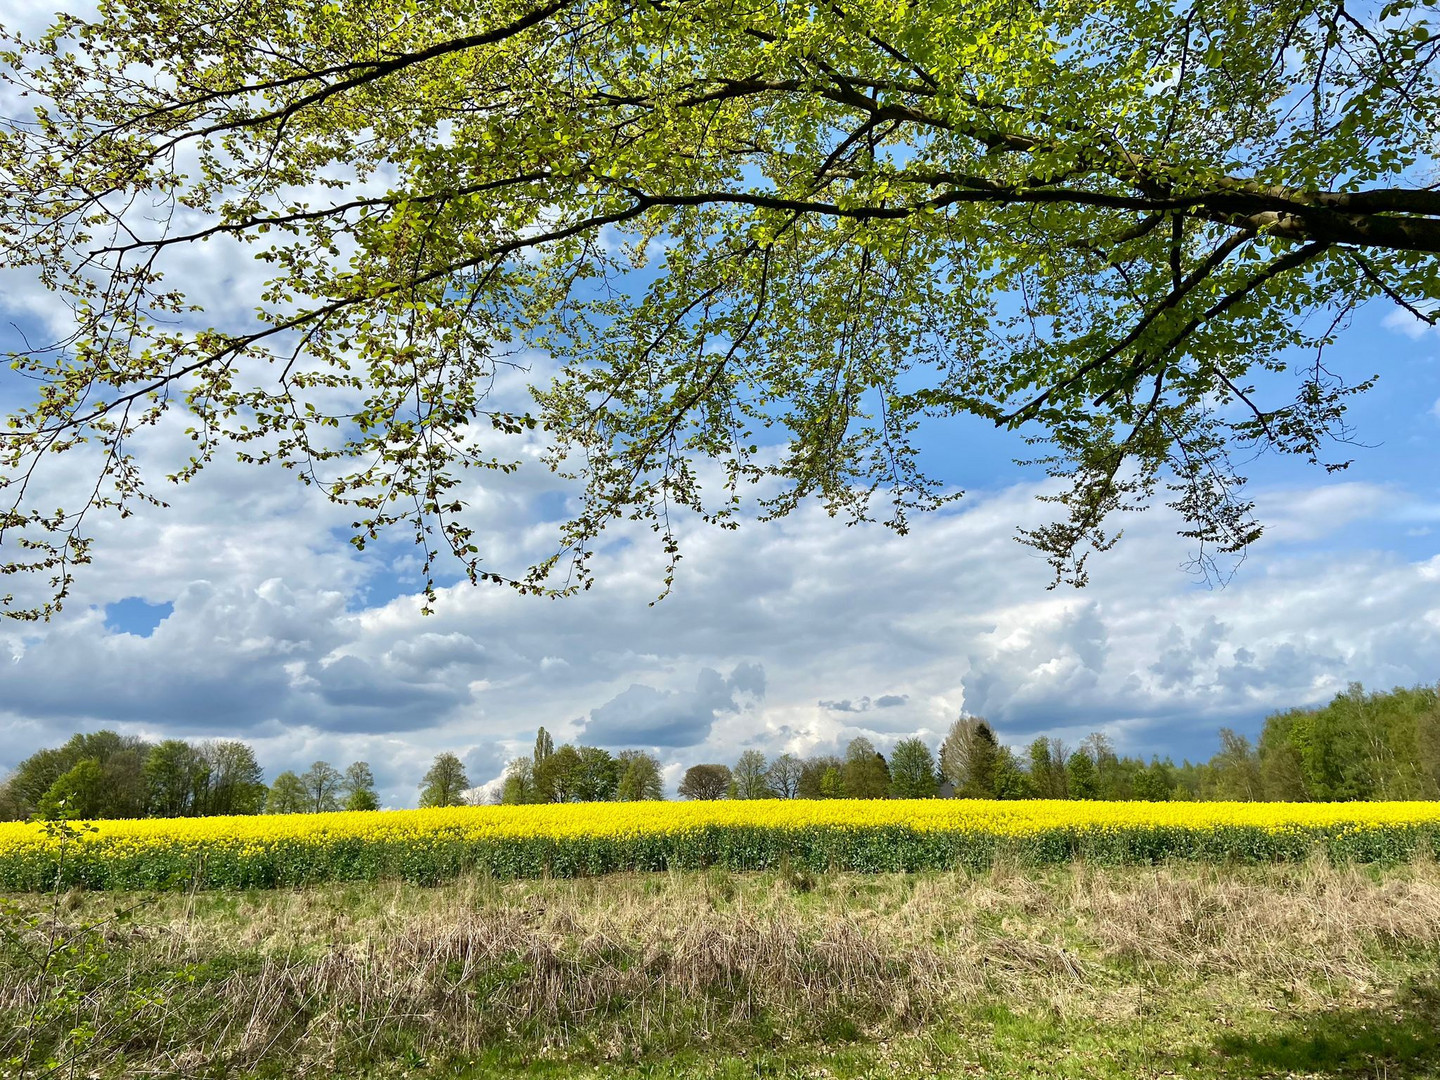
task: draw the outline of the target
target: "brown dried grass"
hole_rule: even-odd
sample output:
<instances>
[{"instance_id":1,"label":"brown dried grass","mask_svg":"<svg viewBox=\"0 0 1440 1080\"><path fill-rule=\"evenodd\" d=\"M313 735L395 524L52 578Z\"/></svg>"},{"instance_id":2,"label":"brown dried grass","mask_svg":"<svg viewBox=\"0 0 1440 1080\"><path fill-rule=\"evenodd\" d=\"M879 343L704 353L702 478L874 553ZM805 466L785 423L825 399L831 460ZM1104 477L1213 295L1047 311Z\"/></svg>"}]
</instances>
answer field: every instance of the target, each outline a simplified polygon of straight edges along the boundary
<instances>
[{"instance_id":1,"label":"brown dried grass","mask_svg":"<svg viewBox=\"0 0 1440 1080\"><path fill-rule=\"evenodd\" d=\"M198 986L211 1000L204 1028L177 1042L186 1022L183 986L132 1025L126 1045L157 1060L184 1045L193 1060L251 1064L274 1055L321 1062L364 1047L377 1052L402 1029L421 1051L461 1053L516 1039L541 1051L583 1045L603 1057L745 1038L759 1027L805 1039L839 1016L867 1030L914 1029L962 1006L994 1002L1084 1016L1134 1015L1138 996L1167 996L1192 1008L1240 994L1334 999L1382 987L1399 958L1440 955L1440 868L1426 862L1380 871L1314 862L1302 866L1106 868L1077 865L1041 872L1001 866L984 874L834 875L803 882L788 873L633 875L587 880L500 883L476 879L429 890L396 884L159 900L146 922L106 940L122 969L87 1002L99 1017L148 977L229 957L249 960L232 973ZM18 969L0 972L0 1009L14 1016L33 1005L37 989ZM71 922L114 903L114 897L79 897L64 915Z\"/></svg>"}]
</instances>

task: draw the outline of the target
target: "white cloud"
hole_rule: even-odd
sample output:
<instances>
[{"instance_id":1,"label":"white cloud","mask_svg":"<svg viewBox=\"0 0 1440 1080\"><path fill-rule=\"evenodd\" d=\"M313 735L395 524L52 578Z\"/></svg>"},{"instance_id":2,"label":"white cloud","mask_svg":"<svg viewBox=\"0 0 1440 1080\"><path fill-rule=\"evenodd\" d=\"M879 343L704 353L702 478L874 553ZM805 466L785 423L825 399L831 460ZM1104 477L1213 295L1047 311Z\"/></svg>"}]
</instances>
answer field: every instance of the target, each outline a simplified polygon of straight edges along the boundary
<instances>
[{"instance_id":1,"label":"white cloud","mask_svg":"<svg viewBox=\"0 0 1440 1080\"><path fill-rule=\"evenodd\" d=\"M1383 317L1381 324L1384 328L1403 334L1413 340L1417 340L1428 334L1435 332L1436 326L1417 317L1409 311L1396 307L1390 311ZM1429 310L1422 308L1428 315Z\"/></svg>"},{"instance_id":2,"label":"white cloud","mask_svg":"<svg viewBox=\"0 0 1440 1080\"><path fill-rule=\"evenodd\" d=\"M325 759L372 761L389 804L410 802L428 759L443 748L461 752L477 785L492 780L543 723L558 738L656 747L673 781L684 764L733 758L743 746L800 753L834 750L863 733L883 748L916 731L934 743L961 709L986 714L1012 743L1052 732L1073 740L1100 726L1134 752L1208 753L1220 724L1251 725L1270 710L1323 700L1354 678L1379 687L1434 679L1440 647L1440 576L1428 562L1365 549L1323 554L1292 542L1320 538L1355 516L1404 504L1384 490L1345 485L1262 495L1260 509L1288 542L1262 542L1227 589L1199 589L1178 568L1187 552L1162 513L1136 520L1118 550L1097 562L1089 590L1046 592L1045 566L1011 539L1014 522L1036 519L1031 487L967 498L961 509L920 520L906 538L867 525L846 529L813 507L773 525L749 525L734 533L689 526L675 594L653 608L660 558L637 527L634 544L599 558L596 589L567 601L542 601L494 588L446 587L434 616L422 617L413 595L365 605L364 590L384 569L338 540L332 508L275 477L220 465L167 511L146 511L106 536L101 565L83 579L74 604L50 626L0 629L0 647L18 658L0 669L10 759L79 729L114 723L151 735L235 735L252 740L271 773ZM175 604L150 638L107 632L102 606L129 594ZM519 521L519 504L499 524Z\"/></svg>"}]
</instances>

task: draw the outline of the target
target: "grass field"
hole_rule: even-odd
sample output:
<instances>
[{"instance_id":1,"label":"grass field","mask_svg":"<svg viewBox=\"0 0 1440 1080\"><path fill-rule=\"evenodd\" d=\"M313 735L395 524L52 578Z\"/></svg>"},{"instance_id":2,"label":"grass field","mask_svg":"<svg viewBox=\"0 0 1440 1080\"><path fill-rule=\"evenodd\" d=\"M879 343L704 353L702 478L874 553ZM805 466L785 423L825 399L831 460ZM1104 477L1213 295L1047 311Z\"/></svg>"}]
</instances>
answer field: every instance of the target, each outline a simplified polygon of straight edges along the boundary
<instances>
[{"instance_id":1,"label":"grass field","mask_svg":"<svg viewBox=\"0 0 1440 1080\"><path fill-rule=\"evenodd\" d=\"M8 1076L123 1077L738 1077L977 1077L1414 1078L1440 1075L1440 873L1432 859L1384 865L1339 865L1318 857L1286 864L1098 866L1089 863L914 874L696 871L512 882L473 876L431 888L403 882L332 884L289 890L19 894L8 899L0 972L0 1064Z\"/></svg>"}]
</instances>

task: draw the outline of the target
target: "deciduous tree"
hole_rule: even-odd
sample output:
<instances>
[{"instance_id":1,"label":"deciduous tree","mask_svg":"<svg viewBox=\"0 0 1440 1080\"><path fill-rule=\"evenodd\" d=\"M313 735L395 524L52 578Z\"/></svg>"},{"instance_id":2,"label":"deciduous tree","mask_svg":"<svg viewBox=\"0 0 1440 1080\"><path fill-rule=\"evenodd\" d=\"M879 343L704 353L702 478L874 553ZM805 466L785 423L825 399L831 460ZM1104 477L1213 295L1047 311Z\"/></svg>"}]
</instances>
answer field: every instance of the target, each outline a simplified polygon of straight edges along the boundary
<instances>
[{"instance_id":1,"label":"deciduous tree","mask_svg":"<svg viewBox=\"0 0 1440 1080\"><path fill-rule=\"evenodd\" d=\"M659 761L651 755L642 751L626 750L617 755L617 763L620 773L616 796L620 801L636 801L659 800L664 798L664 790Z\"/></svg>"},{"instance_id":2,"label":"deciduous tree","mask_svg":"<svg viewBox=\"0 0 1440 1080\"><path fill-rule=\"evenodd\" d=\"M320 760L313 763L309 769L299 777L305 791L308 812L316 813L336 811L339 807L339 795L344 778L343 774L328 762Z\"/></svg>"},{"instance_id":3,"label":"deciduous tree","mask_svg":"<svg viewBox=\"0 0 1440 1080\"><path fill-rule=\"evenodd\" d=\"M166 470L185 481L221 453L285 467L353 511L361 546L394 526L419 537L426 567L449 551L471 577L542 591L584 587L601 528L635 515L654 524L673 567L677 505L731 522L746 508L735 487L765 480L764 512L783 515L810 494L851 519L878 516L897 529L956 495L955 477L924 474L915 437L922 418L971 419L1031 437L1061 485L1056 521L1020 534L1048 556L1058 580L1084 582L1087 552L1114 544L1113 516L1166 489L1201 562L1242 549L1260 533L1229 452L1275 449L1335 468L1348 396L1370 385L1373 369L1341 369L1326 351L1359 305L1378 298L1432 324L1440 194L1426 178L1440 117L1440 25L1428 0L1343 5L1335 0L1019 5L992 0L803 4L627 0L440 0L404 10L272 0L118 0L93 19L63 14L51 34L6 40L1 76L35 108L0 128L0 266L41 281L74 316L61 338L20 345L13 360L31 393L0 427L0 569L39 573L5 609L24 618L49 614L90 552L92 511L126 512L152 495L131 448L168 409L185 409L194 455ZM470 471L513 468L525 455L505 439L545 427L553 465L584 481L578 511L534 566L501 567L464 506ZM240 301L252 322L200 311L183 272L210 243L263 260L271 281ZM560 371L530 412L489 394L496 375L531 345L552 354ZM88 441L100 483L62 508L37 469Z\"/></svg>"},{"instance_id":4,"label":"deciduous tree","mask_svg":"<svg viewBox=\"0 0 1440 1080\"><path fill-rule=\"evenodd\" d=\"M902 739L894 746L889 763L890 777L890 795L899 798L931 798L935 796L938 788L934 758L928 746L919 738Z\"/></svg>"},{"instance_id":5,"label":"deciduous tree","mask_svg":"<svg viewBox=\"0 0 1440 1080\"><path fill-rule=\"evenodd\" d=\"M371 811L379 808L379 800L375 788L374 776L368 762L358 761L348 765L340 785L341 791L344 796L344 809L354 811Z\"/></svg>"},{"instance_id":6,"label":"deciduous tree","mask_svg":"<svg viewBox=\"0 0 1440 1080\"><path fill-rule=\"evenodd\" d=\"M691 800L715 800L725 797L731 782L731 769L723 764L701 764L689 767L677 788L677 792L681 797Z\"/></svg>"},{"instance_id":7,"label":"deciduous tree","mask_svg":"<svg viewBox=\"0 0 1440 1080\"><path fill-rule=\"evenodd\" d=\"M730 798L749 800L775 798L775 793L770 786L767 774L767 764L764 753L755 749L743 751L733 769L728 794Z\"/></svg>"},{"instance_id":8,"label":"deciduous tree","mask_svg":"<svg viewBox=\"0 0 1440 1080\"><path fill-rule=\"evenodd\" d=\"M803 764L795 755L787 752L779 755L768 766L766 776L768 785L776 797L789 799L797 797Z\"/></svg>"},{"instance_id":9,"label":"deciduous tree","mask_svg":"<svg viewBox=\"0 0 1440 1080\"><path fill-rule=\"evenodd\" d=\"M867 738L857 737L848 744L843 771L844 796L852 798L883 798L888 794L891 778L886 762Z\"/></svg>"},{"instance_id":10,"label":"deciduous tree","mask_svg":"<svg viewBox=\"0 0 1440 1080\"><path fill-rule=\"evenodd\" d=\"M265 805L265 813L276 814L303 813L309 810L310 805L305 787L299 775L287 769L277 776L268 793Z\"/></svg>"},{"instance_id":11,"label":"deciduous tree","mask_svg":"<svg viewBox=\"0 0 1440 1080\"><path fill-rule=\"evenodd\" d=\"M197 748L181 740L172 739L163 741L151 749L146 758L143 773L149 796L149 814L162 817L177 817L196 813L201 804L208 779L208 765Z\"/></svg>"},{"instance_id":12,"label":"deciduous tree","mask_svg":"<svg viewBox=\"0 0 1440 1080\"><path fill-rule=\"evenodd\" d=\"M834 755L822 755L806 759L802 764L797 794L799 798L814 799L836 797L842 785L839 778L844 763L842 759ZM827 789L824 783L825 776L833 769L835 773L835 782Z\"/></svg>"},{"instance_id":13,"label":"deciduous tree","mask_svg":"<svg viewBox=\"0 0 1440 1080\"><path fill-rule=\"evenodd\" d=\"M421 781L421 793L419 803L420 807L441 807L465 805L465 793L471 786L462 762L454 753L444 752L436 756L432 765Z\"/></svg>"}]
</instances>

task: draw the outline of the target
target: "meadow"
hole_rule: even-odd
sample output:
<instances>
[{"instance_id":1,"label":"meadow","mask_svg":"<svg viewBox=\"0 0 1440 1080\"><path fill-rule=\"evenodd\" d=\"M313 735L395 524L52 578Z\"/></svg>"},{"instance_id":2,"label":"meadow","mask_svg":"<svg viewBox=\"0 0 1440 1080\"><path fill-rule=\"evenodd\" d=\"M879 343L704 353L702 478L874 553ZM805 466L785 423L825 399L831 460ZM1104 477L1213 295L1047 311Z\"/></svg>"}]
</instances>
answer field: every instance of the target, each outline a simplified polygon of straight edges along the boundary
<instances>
[{"instance_id":1,"label":"meadow","mask_svg":"<svg viewBox=\"0 0 1440 1080\"><path fill-rule=\"evenodd\" d=\"M434 887L400 881L335 883L295 889L23 894L8 899L0 963L0 1074L11 1077L178 1078L615 1078L621 1080L1024 1078L1031 1080L1440 1077L1440 869L1433 860L1340 866L1321 854L1292 863L1020 866L1004 861L982 871L883 873L703 870L509 882L474 874Z\"/></svg>"},{"instance_id":2,"label":"meadow","mask_svg":"<svg viewBox=\"0 0 1440 1080\"><path fill-rule=\"evenodd\" d=\"M602 873L720 868L745 872L783 867L815 873L982 869L1001 859L1034 866L1081 860L1116 864L1173 860L1248 862L1303 860L1318 851L1337 861L1393 861L1440 853L1440 803L1166 803L960 800L775 800L574 804L65 823L0 823L0 890L25 891L81 886L90 889L276 888L336 881L404 880L428 885L476 872L497 878L589 876Z\"/></svg>"}]
</instances>

